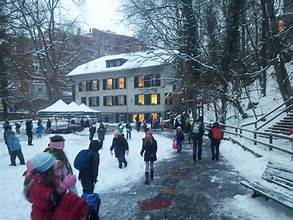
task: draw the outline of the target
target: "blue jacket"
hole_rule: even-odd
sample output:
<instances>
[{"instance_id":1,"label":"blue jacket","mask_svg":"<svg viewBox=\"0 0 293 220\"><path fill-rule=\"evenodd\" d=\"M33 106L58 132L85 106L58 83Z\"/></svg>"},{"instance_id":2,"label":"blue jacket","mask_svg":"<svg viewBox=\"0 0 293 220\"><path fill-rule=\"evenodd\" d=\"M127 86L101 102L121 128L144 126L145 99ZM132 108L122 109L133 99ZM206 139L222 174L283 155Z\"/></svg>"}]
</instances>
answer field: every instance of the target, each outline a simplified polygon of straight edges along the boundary
<instances>
[{"instance_id":1,"label":"blue jacket","mask_svg":"<svg viewBox=\"0 0 293 220\"><path fill-rule=\"evenodd\" d=\"M11 151L13 151L20 150L21 148L21 146L19 140L12 131L8 131L6 135L8 136L6 136L7 138L7 144Z\"/></svg>"}]
</instances>

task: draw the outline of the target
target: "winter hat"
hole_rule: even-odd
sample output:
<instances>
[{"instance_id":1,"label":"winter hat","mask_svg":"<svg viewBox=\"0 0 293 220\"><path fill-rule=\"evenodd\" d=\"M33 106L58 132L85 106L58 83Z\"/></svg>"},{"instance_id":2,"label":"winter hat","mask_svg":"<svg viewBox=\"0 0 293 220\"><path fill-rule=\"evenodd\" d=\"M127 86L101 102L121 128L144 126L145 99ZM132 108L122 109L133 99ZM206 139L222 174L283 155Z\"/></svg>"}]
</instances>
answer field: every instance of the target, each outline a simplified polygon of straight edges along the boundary
<instances>
[{"instance_id":1,"label":"winter hat","mask_svg":"<svg viewBox=\"0 0 293 220\"><path fill-rule=\"evenodd\" d=\"M153 133L150 131L146 131L146 135L150 135L153 136Z\"/></svg>"},{"instance_id":2,"label":"winter hat","mask_svg":"<svg viewBox=\"0 0 293 220\"><path fill-rule=\"evenodd\" d=\"M89 147L90 149L99 150L103 147L102 146L99 140L92 140L90 143Z\"/></svg>"},{"instance_id":3,"label":"winter hat","mask_svg":"<svg viewBox=\"0 0 293 220\"><path fill-rule=\"evenodd\" d=\"M61 149L61 150L64 149L64 145L65 147L64 143L65 141L63 137L58 135L56 135L50 138L50 143L48 145L50 148Z\"/></svg>"},{"instance_id":4,"label":"winter hat","mask_svg":"<svg viewBox=\"0 0 293 220\"><path fill-rule=\"evenodd\" d=\"M121 134L118 130L114 130L114 135L121 135Z\"/></svg>"},{"instance_id":5,"label":"winter hat","mask_svg":"<svg viewBox=\"0 0 293 220\"><path fill-rule=\"evenodd\" d=\"M54 164L56 160L54 156L51 154L46 152L42 152L37 154L31 159L31 165L34 171L40 172L42 173L46 171L51 168Z\"/></svg>"},{"instance_id":6,"label":"winter hat","mask_svg":"<svg viewBox=\"0 0 293 220\"><path fill-rule=\"evenodd\" d=\"M181 126L179 126L178 125L177 130L182 130Z\"/></svg>"}]
</instances>

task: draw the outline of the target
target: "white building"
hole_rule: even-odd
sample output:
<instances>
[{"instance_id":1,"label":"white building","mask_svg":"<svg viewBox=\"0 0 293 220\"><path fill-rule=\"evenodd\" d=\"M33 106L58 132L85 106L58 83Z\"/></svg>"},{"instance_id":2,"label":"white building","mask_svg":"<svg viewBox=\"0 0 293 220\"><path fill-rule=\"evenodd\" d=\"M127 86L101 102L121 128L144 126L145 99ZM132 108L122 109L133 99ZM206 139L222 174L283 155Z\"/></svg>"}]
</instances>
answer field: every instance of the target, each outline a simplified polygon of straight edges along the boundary
<instances>
[{"instance_id":1,"label":"white building","mask_svg":"<svg viewBox=\"0 0 293 220\"><path fill-rule=\"evenodd\" d=\"M162 50L154 50L155 51L129 53L116 55L105 56L79 66L69 73L67 76L72 77L75 83L75 102L79 104L84 103L92 108L101 111L100 117L104 121L111 121L115 122L128 120L133 121L137 116L141 120L147 120L158 117L166 118L166 114L169 112L176 101L174 96L172 96L174 84L178 84L179 80L176 77L176 70L172 64L174 57L172 54Z\"/></svg>"}]
</instances>

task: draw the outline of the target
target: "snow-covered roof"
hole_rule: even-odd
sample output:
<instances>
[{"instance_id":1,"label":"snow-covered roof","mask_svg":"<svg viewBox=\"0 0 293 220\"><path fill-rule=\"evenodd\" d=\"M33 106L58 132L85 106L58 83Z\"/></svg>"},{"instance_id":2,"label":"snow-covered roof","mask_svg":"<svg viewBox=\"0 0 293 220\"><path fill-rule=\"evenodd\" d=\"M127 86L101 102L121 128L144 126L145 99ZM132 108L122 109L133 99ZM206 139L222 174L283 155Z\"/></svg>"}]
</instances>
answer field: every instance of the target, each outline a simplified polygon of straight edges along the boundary
<instances>
[{"instance_id":1,"label":"snow-covered roof","mask_svg":"<svg viewBox=\"0 0 293 220\"><path fill-rule=\"evenodd\" d=\"M96 110L95 110L89 107L83 103L79 105L79 106L83 112L101 112Z\"/></svg>"},{"instance_id":2,"label":"snow-covered roof","mask_svg":"<svg viewBox=\"0 0 293 220\"><path fill-rule=\"evenodd\" d=\"M79 66L70 72L67 76L73 76L86 74L106 72L119 71L147 67L162 65L170 62L174 60L174 54L179 53L176 51L168 51L160 49L155 50L140 52L127 53L115 55L104 56ZM106 61L114 60L118 60L123 59L127 61L120 66L112 67L106 67Z\"/></svg>"},{"instance_id":3,"label":"snow-covered roof","mask_svg":"<svg viewBox=\"0 0 293 220\"><path fill-rule=\"evenodd\" d=\"M44 109L37 111L37 113L46 112L64 112L68 110L68 105L60 99L59 100L50 106Z\"/></svg>"},{"instance_id":4,"label":"snow-covered roof","mask_svg":"<svg viewBox=\"0 0 293 220\"><path fill-rule=\"evenodd\" d=\"M82 112L82 110L79 105L72 101L67 107L68 111L73 112Z\"/></svg>"}]
</instances>

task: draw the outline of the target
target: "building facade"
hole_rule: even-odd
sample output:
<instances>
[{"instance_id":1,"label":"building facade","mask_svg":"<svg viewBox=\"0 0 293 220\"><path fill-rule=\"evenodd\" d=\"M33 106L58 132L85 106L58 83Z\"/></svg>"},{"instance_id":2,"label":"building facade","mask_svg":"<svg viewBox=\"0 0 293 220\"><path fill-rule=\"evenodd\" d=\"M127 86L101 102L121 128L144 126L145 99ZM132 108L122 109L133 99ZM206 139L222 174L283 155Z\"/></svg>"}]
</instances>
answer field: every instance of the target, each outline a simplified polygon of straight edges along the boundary
<instances>
[{"instance_id":1,"label":"building facade","mask_svg":"<svg viewBox=\"0 0 293 220\"><path fill-rule=\"evenodd\" d=\"M144 51L130 55L124 54L113 56L106 56L79 67L67 75L72 77L75 83L75 102L79 104L83 103L94 109L101 111L101 120L109 122L130 121L135 121L138 117L141 121L145 120L149 121L152 119L161 117L165 119L177 101L177 97L169 95L173 92L173 83L176 78L176 70L171 63L167 63L163 60L157 57L144 56Z\"/></svg>"}]
</instances>

